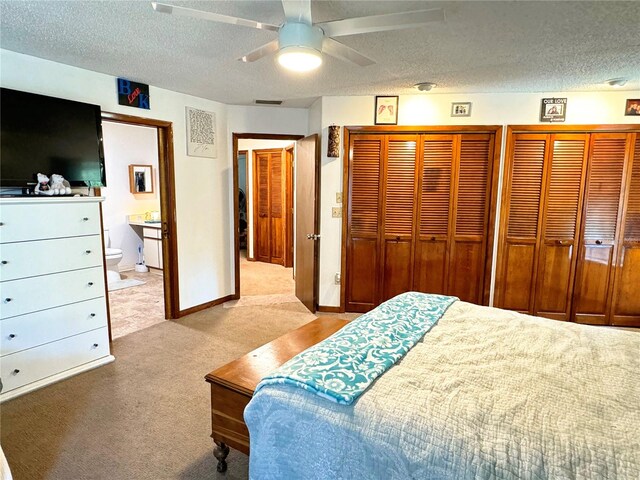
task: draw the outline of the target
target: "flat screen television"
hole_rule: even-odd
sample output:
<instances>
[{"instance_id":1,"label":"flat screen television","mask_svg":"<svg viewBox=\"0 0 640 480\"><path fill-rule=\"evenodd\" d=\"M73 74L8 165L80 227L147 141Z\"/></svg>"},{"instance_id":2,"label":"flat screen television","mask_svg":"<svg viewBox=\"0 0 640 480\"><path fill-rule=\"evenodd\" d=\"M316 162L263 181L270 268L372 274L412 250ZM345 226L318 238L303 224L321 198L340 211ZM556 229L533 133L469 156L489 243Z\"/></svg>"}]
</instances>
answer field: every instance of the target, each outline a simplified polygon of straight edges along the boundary
<instances>
[{"instance_id":1,"label":"flat screen television","mask_svg":"<svg viewBox=\"0 0 640 480\"><path fill-rule=\"evenodd\" d=\"M60 174L74 186L106 186L103 149L100 106L46 96L8 89L0 88L0 99L0 187L26 187L37 183L37 172L47 175Z\"/></svg>"}]
</instances>

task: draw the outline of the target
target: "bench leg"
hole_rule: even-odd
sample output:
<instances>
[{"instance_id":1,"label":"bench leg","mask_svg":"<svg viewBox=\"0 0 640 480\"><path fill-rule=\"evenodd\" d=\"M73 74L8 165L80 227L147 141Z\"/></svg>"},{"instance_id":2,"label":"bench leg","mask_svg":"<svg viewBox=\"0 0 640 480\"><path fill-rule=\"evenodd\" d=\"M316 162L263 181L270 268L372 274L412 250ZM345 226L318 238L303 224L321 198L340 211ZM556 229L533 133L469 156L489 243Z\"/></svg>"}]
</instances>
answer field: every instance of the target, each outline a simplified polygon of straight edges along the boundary
<instances>
[{"instance_id":1,"label":"bench leg","mask_svg":"<svg viewBox=\"0 0 640 480\"><path fill-rule=\"evenodd\" d=\"M227 465L226 458L229 453L229 446L222 442L215 441L215 446L213 451L214 457L218 460L217 469L218 472L225 472L227 469Z\"/></svg>"}]
</instances>

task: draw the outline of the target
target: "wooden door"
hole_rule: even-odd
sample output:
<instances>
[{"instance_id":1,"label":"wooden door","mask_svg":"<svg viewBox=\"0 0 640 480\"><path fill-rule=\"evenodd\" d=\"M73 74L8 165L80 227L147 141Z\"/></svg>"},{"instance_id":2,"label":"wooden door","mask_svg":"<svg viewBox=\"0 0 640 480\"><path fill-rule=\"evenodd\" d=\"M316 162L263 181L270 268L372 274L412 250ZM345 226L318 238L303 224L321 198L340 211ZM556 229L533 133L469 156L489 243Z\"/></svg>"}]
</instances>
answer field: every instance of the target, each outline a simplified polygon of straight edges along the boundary
<instances>
[{"instance_id":1,"label":"wooden door","mask_svg":"<svg viewBox=\"0 0 640 480\"><path fill-rule=\"evenodd\" d=\"M348 176L347 230L346 301L346 311L366 312L378 305L380 296L379 281L379 249L381 186L380 178L381 172L381 163L384 140L384 135L355 135L350 138L349 148L350 154Z\"/></svg>"},{"instance_id":2,"label":"wooden door","mask_svg":"<svg viewBox=\"0 0 640 480\"><path fill-rule=\"evenodd\" d=\"M577 240L581 216L581 212L584 172L586 164L589 134L557 134L550 137L550 155L545 174L546 194L543 203L542 231L538 264L537 282L533 314L559 320L569 320L570 316L575 272Z\"/></svg>"},{"instance_id":3,"label":"wooden door","mask_svg":"<svg viewBox=\"0 0 640 480\"><path fill-rule=\"evenodd\" d=\"M628 163L626 171L627 198L624 205L623 224L622 228L623 236L617 258L611 317L611 324L615 325L632 326L640 327L640 134L631 134L629 140L630 151L628 157Z\"/></svg>"},{"instance_id":4,"label":"wooden door","mask_svg":"<svg viewBox=\"0 0 640 480\"><path fill-rule=\"evenodd\" d=\"M507 153L505 166L500 235L498 275L496 286L495 306L527 313L533 311L538 255L538 243L541 226L541 200L544 196L543 187L544 162L549 146L549 134L514 134L512 143Z\"/></svg>"},{"instance_id":5,"label":"wooden door","mask_svg":"<svg viewBox=\"0 0 640 480\"><path fill-rule=\"evenodd\" d=\"M285 209L284 257L284 267L293 267L293 216L294 204L293 200L294 182L294 172L293 168L294 162L294 145L285 148L285 159L284 163L286 194L284 203Z\"/></svg>"},{"instance_id":6,"label":"wooden door","mask_svg":"<svg viewBox=\"0 0 640 480\"><path fill-rule=\"evenodd\" d=\"M616 257L616 246L618 238L621 211L620 206L623 200L622 187L627 139L627 134L607 133L595 133L591 135L585 199L583 213L584 218L577 266L574 301L574 320L581 323L600 324L610 324L609 308L612 291L610 287L612 283L613 262Z\"/></svg>"},{"instance_id":7,"label":"wooden door","mask_svg":"<svg viewBox=\"0 0 640 480\"><path fill-rule=\"evenodd\" d=\"M414 290L426 293L446 294L448 282L449 221L453 190L452 186L454 159L458 151L458 135L424 135L422 139L422 158L418 178L418 193L417 208L418 212L417 231L415 243L414 278Z\"/></svg>"},{"instance_id":8,"label":"wooden door","mask_svg":"<svg viewBox=\"0 0 640 480\"><path fill-rule=\"evenodd\" d=\"M319 227L318 198L320 190L320 152L318 136L314 134L296 142L295 179L295 194L296 200L295 223L295 296L314 314L317 306L318 284Z\"/></svg>"},{"instance_id":9,"label":"wooden door","mask_svg":"<svg viewBox=\"0 0 640 480\"><path fill-rule=\"evenodd\" d=\"M256 246L255 253L256 259L259 261L284 265L284 246L285 242L284 203L286 191L286 184L283 172L283 158L282 149L270 150L254 150L254 196L255 200L254 209L255 229L254 233Z\"/></svg>"},{"instance_id":10,"label":"wooden door","mask_svg":"<svg viewBox=\"0 0 640 480\"><path fill-rule=\"evenodd\" d=\"M382 302L404 292L412 290L413 278L412 258L414 213L416 189L415 177L418 136L414 135L390 135L385 138L385 143L383 169L383 228L382 243L383 247L382 258L382 270L380 276L382 283Z\"/></svg>"},{"instance_id":11,"label":"wooden door","mask_svg":"<svg viewBox=\"0 0 640 480\"><path fill-rule=\"evenodd\" d=\"M459 135L457 162L454 169L453 197L454 201L450 217L450 239L447 294L459 297L463 301L482 304L484 289L483 289L489 209L491 167L493 156L493 144L491 135Z\"/></svg>"}]
</instances>

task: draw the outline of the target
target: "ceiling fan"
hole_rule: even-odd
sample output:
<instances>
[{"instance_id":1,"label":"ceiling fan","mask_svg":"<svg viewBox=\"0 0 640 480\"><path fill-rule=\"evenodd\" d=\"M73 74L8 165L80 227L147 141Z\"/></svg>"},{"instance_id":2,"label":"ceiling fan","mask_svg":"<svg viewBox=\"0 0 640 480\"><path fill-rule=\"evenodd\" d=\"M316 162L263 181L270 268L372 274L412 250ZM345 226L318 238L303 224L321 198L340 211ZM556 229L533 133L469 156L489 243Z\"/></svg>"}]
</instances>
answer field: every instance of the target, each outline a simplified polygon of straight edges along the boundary
<instances>
[{"instance_id":1,"label":"ceiling fan","mask_svg":"<svg viewBox=\"0 0 640 480\"><path fill-rule=\"evenodd\" d=\"M422 26L431 22L444 21L444 12L441 8L353 18L313 24L312 20L310 0L282 0L286 21L281 25L276 25L204 11L154 2L150 2L156 12L178 15L218 22L278 32L278 38L242 56L239 60L245 62L253 62L265 56L277 52L279 63L286 68L299 71L308 71L319 67L322 62L322 53L362 66L373 65L375 61L342 43L336 41L333 37L412 28Z\"/></svg>"}]
</instances>

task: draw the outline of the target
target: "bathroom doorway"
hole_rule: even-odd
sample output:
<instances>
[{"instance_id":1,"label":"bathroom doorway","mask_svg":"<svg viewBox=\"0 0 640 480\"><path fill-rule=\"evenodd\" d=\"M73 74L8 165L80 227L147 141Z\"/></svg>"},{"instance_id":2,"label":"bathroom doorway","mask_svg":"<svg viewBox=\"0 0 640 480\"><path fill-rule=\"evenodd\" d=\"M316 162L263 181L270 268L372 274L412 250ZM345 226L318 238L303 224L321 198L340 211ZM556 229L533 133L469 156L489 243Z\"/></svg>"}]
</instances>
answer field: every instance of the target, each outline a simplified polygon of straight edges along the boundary
<instances>
[{"instance_id":1,"label":"bathroom doorway","mask_svg":"<svg viewBox=\"0 0 640 480\"><path fill-rule=\"evenodd\" d=\"M111 324L109 332L114 339L171 318L177 318L177 273L174 207L174 198L172 127L170 122L103 112L103 134L108 185L100 192L105 198L103 205L103 221Z\"/></svg>"}]
</instances>

